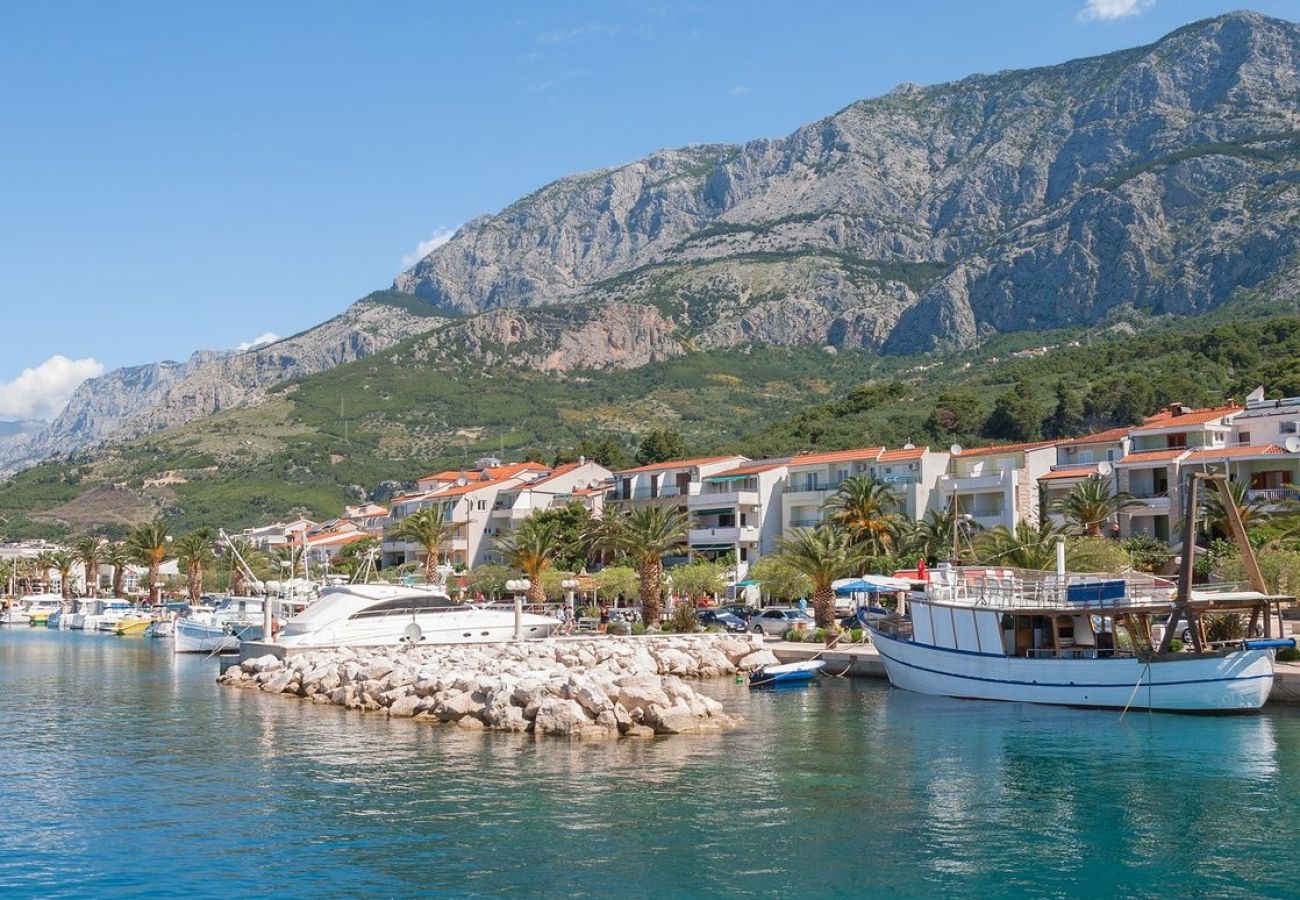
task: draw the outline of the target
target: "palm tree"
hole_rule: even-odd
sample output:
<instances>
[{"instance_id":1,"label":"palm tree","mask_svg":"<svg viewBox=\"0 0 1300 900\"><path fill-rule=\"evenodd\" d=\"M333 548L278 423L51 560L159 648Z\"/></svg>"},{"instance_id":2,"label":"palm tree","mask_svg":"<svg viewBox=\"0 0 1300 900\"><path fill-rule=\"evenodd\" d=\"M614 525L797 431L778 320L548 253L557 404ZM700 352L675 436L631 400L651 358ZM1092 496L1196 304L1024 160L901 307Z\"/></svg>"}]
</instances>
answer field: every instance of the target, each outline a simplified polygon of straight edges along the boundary
<instances>
[{"instance_id":1,"label":"palm tree","mask_svg":"<svg viewBox=\"0 0 1300 900\"><path fill-rule=\"evenodd\" d=\"M530 604L541 604L545 602L544 574L564 548L558 520L529 516L517 528L497 542L497 547L509 565L522 571L529 581L527 596Z\"/></svg>"},{"instance_id":2,"label":"palm tree","mask_svg":"<svg viewBox=\"0 0 1300 900\"><path fill-rule=\"evenodd\" d=\"M194 605L199 604L203 580L203 567L213 559L213 553L211 545L211 533L206 529L198 529L187 533L176 540L173 545L177 555L178 563L185 571L190 603Z\"/></svg>"},{"instance_id":3,"label":"palm tree","mask_svg":"<svg viewBox=\"0 0 1300 900\"><path fill-rule=\"evenodd\" d=\"M779 542L775 557L785 564L806 576L812 582L814 611L817 627L832 628L835 622L835 594L832 585L835 580L850 575L861 559L861 545L854 545L847 532L823 524L815 529L805 528L794 529L789 537Z\"/></svg>"},{"instance_id":4,"label":"palm tree","mask_svg":"<svg viewBox=\"0 0 1300 900\"><path fill-rule=\"evenodd\" d=\"M42 593L49 593L51 581L49 573L55 566L52 551L41 551L34 559L34 565L38 573Z\"/></svg>"},{"instance_id":5,"label":"palm tree","mask_svg":"<svg viewBox=\"0 0 1300 900\"><path fill-rule=\"evenodd\" d=\"M67 550L59 550L51 553L51 565L59 573L60 581L61 595L64 601L65 610L70 611L72 594L71 573L77 562L77 557L71 552Z\"/></svg>"},{"instance_id":6,"label":"palm tree","mask_svg":"<svg viewBox=\"0 0 1300 900\"><path fill-rule=\"evenodd\" d=\"M610 519L606 540L610 548L631 558L635 563L638 572L639 594L644 621L648 625L657 624L662 614L663 580L663 557L685 544L690 521L688 514L678 508L653 505L637 508Z\"/></svg>"},{"instance_id":7,"label":"palm tree","mask_svg":"<svg viewBox=\"0 0 1300 900\"><path fill-rule=\"evenodd\" d=\"M1036 525L1025 521L1018 522L1013 531L1002 525L981 533L975 539L975 552L981 564L1014 567L1036 570L1048 570L1056 565L1056 544L1065 537L1065 531L1049 520L1045 520Z\"/></svg>"},{"instance_id":8,"label":"palm tree","mask_svg":"<svg viewBox=\"0 0 1300 900\"><path fill-rule=\"evenodd\" d=\"M128 538L127 545L135 562L147 567L148 575L149 603L157 606L160 592L158 575L162 562L166 559L168 538L166 523L160 518L136 527Z\"/></svg>"},{"instance_id":9,"label":"palm tree","mask_svg":"<svg viewBox=\"0 0 1300 900\"><path fill-rule=\"evenodd\" d=\"M127 544L119 543L108 547L103 556L103 562L113 567L111 586L111 593L114 598L122 598L125 572L126 566L132 561L132 554Z\"/></svg>"},{"instance_id":10,"label":"palm tree","mask_svg":"<svg viewBox=\"0 0 1300 900\"><path fill-rule=\"evenodd\" d=\"M1142 505L1140 501L1125 492L1114 492L1109 481L1099 476L1093 475L1076 484L1066 496L1053 501L1049 506L1050 511L1061 514L1067 523L1084 535L1099 538L1102 534L1102 525L1123 510Z\"/></svg>"},{"instance_id":11,"label":"palm tree","mask_svg":"<svg viewBox=\"0 0 1300 900\"><path fill-rule=\"evenodd\" d=\"M1269 518L1265 509L1266 501L1250 497L1248 484L1240 481L1227 481L1226 486L1231 504L1235 506L1244 528L1261 524ZM1204 522L1206 528L1212 535L1226 539L1232 537L1228 521L1228 508L1222 495L1217 488L1209 487L1204 494Z\"/></svg>"},{"instance_id":12,"label":"palm tree","mask_svg":"<svg viewBox=\"0 0 1300 900\"><path fill-rule=\"evenodd\" d=\"M98 587L98 569L103 546L99 538L92 536L84 536L76 541L73 548L77 557L84 567L85 575L85 588L86 596L94 596Z\"/></svg>"},{"instance_id":13,"label":"palm tree","mask_svg":"<svg viewBox=\"0 0 1300 900\"><path fill-rule=\"evenodd\" d=\"M417 543L425 552L424 570L427 583L437 582L437 569L439 562L439 549L441 544L450 537L456 526L446 523L440 506L420 508L398 522L389 533L392 538Z\"/></svg>"},{"instance_id":14,"label":"palm tree","mask_svg":"<svg viewBox=\"0 0 1300 900\"><path fill-rule=\"evenodd\" d=\"M827 521L846 531L854 543L863 545L871 556L888 556L896 545L900 519L898 500L889 485L870 476L859 475L846 479L825 504Z\"/></svg>"}]
</instances>

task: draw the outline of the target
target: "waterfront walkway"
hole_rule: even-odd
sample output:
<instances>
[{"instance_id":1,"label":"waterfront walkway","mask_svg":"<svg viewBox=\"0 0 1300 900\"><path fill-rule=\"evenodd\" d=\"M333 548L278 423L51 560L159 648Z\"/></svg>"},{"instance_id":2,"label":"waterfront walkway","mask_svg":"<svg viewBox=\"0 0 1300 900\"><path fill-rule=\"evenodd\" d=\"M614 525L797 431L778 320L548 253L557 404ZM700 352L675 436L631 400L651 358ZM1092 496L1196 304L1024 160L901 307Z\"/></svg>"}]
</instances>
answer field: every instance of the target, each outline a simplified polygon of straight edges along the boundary
<instances>
[{"instance_id":1,"label":"waterfront walkway","mask_svg":"<svg viewBox=\"0 0 1300 900\"><path fill-rule=\"evenodd\" d=\"M764 646L776 655L782 663L819 659L825 660L827 664L825 670L826 674L873 678L887 678L885 668L874 646L861 644L845 645L828 650L821 644L799 642L769 641ZM1300 703L1300 663L1276 662L1274 684L1268 703Z\"/></svg>"}]
</instances>

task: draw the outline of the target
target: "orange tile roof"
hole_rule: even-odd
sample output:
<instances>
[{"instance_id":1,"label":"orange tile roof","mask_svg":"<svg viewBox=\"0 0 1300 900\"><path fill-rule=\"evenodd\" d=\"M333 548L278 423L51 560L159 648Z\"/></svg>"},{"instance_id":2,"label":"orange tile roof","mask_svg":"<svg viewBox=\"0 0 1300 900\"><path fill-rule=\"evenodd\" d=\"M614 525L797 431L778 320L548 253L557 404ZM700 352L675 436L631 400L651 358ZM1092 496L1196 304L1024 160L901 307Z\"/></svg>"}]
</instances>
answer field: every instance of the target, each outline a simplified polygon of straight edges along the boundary
<instances>
[{"instance_id":1,"label":"orange tile roof","mask_svg":"<svg viewBox=\"0 0 1300 900\"><path fill-rule=\"evenodd\" d=\"M886 450L881 453L878 459L879 462L888 462L912 460L922 458L929 449L928 447L915 447L910 449L906 448L891 450Z\"/></svg>"},{"instance_id":2,"label":"orange tile roof","mask_svg":"<svg viewBox=\"0 0 1300 900\"><path fill-rule=\"evenodd\" d=\"M1236 445L1192 451L1184 462L1212 462L1227 458L1245 457L1286 454L1285 448L1272 444L1265 445Z\"/></svg>"},{"instance_id":3,"label":"orange tile roof","mask_svg":"<svg viewBox=\"0 0 1300 900\"><path fill-rule=\"evenodd\" d=\"M511 486L516 486L512 478L493 478L479 481L472 481L464 485L456 485L432 492L429 495L431 499L438 500L455 496L461 496L481 489L493 487L504 487L506 482L511 482Z\"/></svg>"},{"instance_id":4,"label":"orange tile roof","mask_svg":"<svg viewBox=\"0 0 1300 900\"><path fill-rule=\"evenodd\" d=\"M801 453L791 458L789 464L793 466L798 466L846 461L873 460L877 459L884 450L882 446L836 451L830 451L817 453L809 452Z\"/></svg>"},{"instance_id":5,"label":"orange tile roof","mask_svg":"<svg viewBox=\"0 0 1300 900\"><path fill-rule=\"evenodd\" d=\"M1131 453L1116 461L1116 465L1126 465L1134 463L1147 462L1172 461L1177 459L1188 452L1186 448L1170 448L1168 449Z\"/></svg>"},{"instance_id":6,"label":"orange tile roof","mask_svg":"<svg viewBox=\"0 0 1300 900\"><path fill-rule=\"evenodd\" d=\"M1127 436L1130 429L1126 427L1118 427L1060 442L1057 446L1071 446L1111 442L1118 442Z\"/></svg>"},{"instance_id":7,"label":"orange tile roof","mask_svg":"<svg viewBox=\"0 0 1300 900\"><path fill-rule=\"evenodd\" d=\"M1089 477L1098 474L1098 468L1096 464L1089 466L1085 466L1065 468L1051 471L1039 477L1039 481L1085 477Z\"/></svg>"},{"instance_id":8,"label":"orange tile roof","mask_svg":"<svg viewBox=\"0 0 1300 900\"><path fill-rule=\"evenodd\" d=\"M357 531L340 532L336 531L323 533L306 538L307 546L316 546L326 544L344 544L364 539L371 536L363 532Z\"/></svg>"},{"instance_id":9,"label":"orange tile roof","mask_svg":"<svg viewBox=\"0 0 1300 900\"><path fill-rule=\"evenodd\" d=\"M692 458L645 465L629 469L619 470L615 475L622 475L656 471L677 468L685 468L727 461L734 459L745 459L745 457L736 455Z\"/></svg>"},{"instance_id":10,"label":"orange tile roof","mask_svg":"<svg viewBox=\"0 0 1300 900\"><path fill-rule=\"evenodd\" d=\"M1027 451L1055 446L1055 441L1039 441L1021 443L997 445L986 447L965 449L959 458L988 455L1003 453Z\"/></svg>"},{"instance_id":11,"label":"orange tile roof","mask_svg":"<svg viewBox=\"0 0 1300 900\"><path fill-rule=\"evenodd\" d=\"M753 464L722 471L706 477L710 479L758 474L788 465L788 460Z\"/></svg>"},{"instance_id":12,"label":"orange tile roof","mask_svg":"<svg viewBox=\"0 0 1300 900\"><path fill-rule=\"evenodd\" d=\"M1235 405L1224 405L1224 406L1196 409L1192 409L1184 413L1176 414L1168 409L1146 418L1140 426L1134 427L1132 431L1156 430L1209 423L1219 418L1241 412L1242 408Z\"/></svg>"},{"instance_id":13,"label":"orange tile roof","mask_svg":"<svg viewBox=\"0 0 1300 900\"><path fill-rule=\"evenodd\" d=\"M580 463L574 462L560 465L541 478L528 483L528 486L533 487L539 486L571 472L579 468Z\"/></svg>"}]
</instances>

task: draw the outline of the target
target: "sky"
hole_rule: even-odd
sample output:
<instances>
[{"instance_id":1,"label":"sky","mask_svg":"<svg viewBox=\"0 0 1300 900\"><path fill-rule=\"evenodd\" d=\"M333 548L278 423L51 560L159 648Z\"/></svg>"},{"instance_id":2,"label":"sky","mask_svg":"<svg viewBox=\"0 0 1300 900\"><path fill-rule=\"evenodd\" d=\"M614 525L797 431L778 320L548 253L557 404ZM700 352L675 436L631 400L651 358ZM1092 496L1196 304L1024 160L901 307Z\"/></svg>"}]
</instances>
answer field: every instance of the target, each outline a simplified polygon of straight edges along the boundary
<instances>
[{"instance_id":1,"label":"sky","mask_svg":"<svg viewBox=\"0 0 1300 900\"><path fill-rule=\"evenodd\" d=\"M1043 65L1150 42L1182 24L1238 8L1242 1L1186 0L802 0L481 3L327 0L188 2L50 2L0 4L0 419L52 417L80 380L119 366L186 357L196 349L241 347L308 329L391 279L475 214L495 211L563 174L624 163L660 147L776 136L905 81L934 84L978 72ZM1254 0L1252 9L1284 18L1300 18L1300 0Z\"/></svg>"}]
</instances>

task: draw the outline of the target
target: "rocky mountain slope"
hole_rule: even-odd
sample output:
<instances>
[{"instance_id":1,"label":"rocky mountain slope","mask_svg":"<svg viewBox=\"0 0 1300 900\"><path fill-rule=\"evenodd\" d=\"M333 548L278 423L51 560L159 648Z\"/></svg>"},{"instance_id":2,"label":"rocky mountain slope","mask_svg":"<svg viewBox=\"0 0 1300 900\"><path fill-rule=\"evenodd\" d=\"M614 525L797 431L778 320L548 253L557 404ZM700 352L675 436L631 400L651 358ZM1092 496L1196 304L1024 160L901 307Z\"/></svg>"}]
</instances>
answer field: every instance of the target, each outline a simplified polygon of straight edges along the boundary
<instances>
[{"instance_id":1,"label":"rocky mountain slope","mask_svg":"<svg viewBox=\"0 0 1300 900\"><path fill-rule=\"evenodd\" d=\"M183 363L162 363L111 372L82 386L60 418L36 435L0 439L0 470L55 453L131 438L262 400L270 387L411 340L403 359L444 375L511 364L542 373L638 368L701 352L766 345L904 353L966 349L1000 333L1204 313L1245 294L1262 301L1284 297L1300 280L1300 26L1248 12L1191 24L1146 47L1034 70L1001 72L930 87L904 85L882 97L861 101L779 139L658 151L631 164L560 179L493 215L480 216L394 281L394 289L294 338L241 354L202 352Z\"/></svg>"},{"instance_id":2,"label":"rocky mountain slope","mask_svg":"<svg viewBox=\"0 0 1300 900\"><path fill-rule=\"evenodd\" d=\"M902 86L885 96L856 103L781 139L660 151L626 166L560 179L493 216L478 217L394 282L397 288L459 313L609 299L653 305L697 332L703 347L754 341L847 345L903 352L968 346L987 333L1095 322L1125 307L1158 314L1198 314L1300 265L1298 162L1300 158L1300 27L1254 14L1238 13L1187 26L1150 46L1041 69L982 75L935 87Z\"/></svg>"},{"instance_id":3,"label":"rocky mountain slope","mask_svg":"<svg viewBox=\"0 0 1300 900\"><path fill-rule=\"evenodd\" d=\"M26 462L104 442L126 440L198 419L226 409L259 401L267 388L293 378L305 376L384 350L402 340L444 324L448 319L406 298L379 292L352 305L344 313L300 334L242 352L200 350L184 362L161 362L115 370L79 385L64 411L44 429L0 435L0 470L19 468Z\"/></svg>"}]
</instances>

